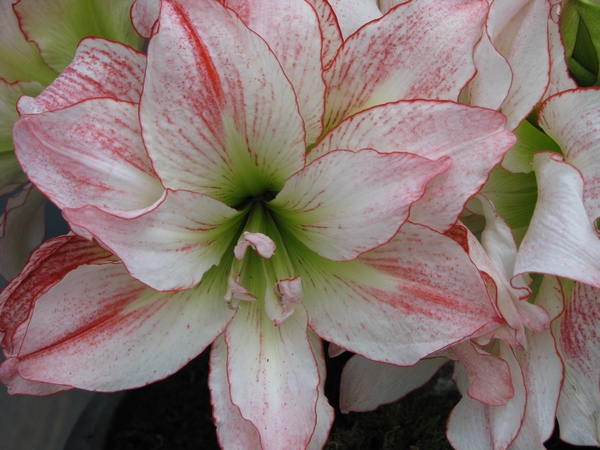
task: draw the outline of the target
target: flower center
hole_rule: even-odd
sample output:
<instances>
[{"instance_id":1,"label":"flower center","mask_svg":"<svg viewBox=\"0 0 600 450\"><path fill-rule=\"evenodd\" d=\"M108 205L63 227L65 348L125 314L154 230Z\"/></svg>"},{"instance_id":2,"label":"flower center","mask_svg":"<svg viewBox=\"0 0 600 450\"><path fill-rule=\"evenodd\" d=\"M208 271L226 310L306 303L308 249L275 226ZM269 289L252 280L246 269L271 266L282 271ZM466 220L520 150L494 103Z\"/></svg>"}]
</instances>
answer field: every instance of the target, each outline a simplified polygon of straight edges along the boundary
<instances>
[{"instance_id":1,"label":"flower center","mask_svg":"<svg viewBox=\"0 0 600 450\"><path fill-rule=\"evenodd\" d=\"M234 252L235 258L233 262L228 280L228 288L224 298L232 309L237 309L241 301L257 301L263 305L267 315L277 326L282 323L294 312L294 305L300 302L302 293L301 278L295 275L293 266L285 247L281 234L268 209L264 205L265 195L258 199L252 199L246 206L249 210L247 222L243 232L239 237Z\"/></svg>"}]
</instances>

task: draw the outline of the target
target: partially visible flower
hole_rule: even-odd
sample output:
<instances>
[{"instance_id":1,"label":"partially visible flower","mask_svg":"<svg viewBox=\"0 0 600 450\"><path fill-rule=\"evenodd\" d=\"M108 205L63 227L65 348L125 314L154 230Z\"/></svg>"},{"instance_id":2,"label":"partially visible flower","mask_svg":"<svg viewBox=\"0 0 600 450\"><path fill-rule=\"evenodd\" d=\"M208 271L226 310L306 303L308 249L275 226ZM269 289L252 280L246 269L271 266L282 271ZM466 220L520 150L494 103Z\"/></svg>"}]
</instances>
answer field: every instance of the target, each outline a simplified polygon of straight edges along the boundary
<instances>
[{"instance_id":1,"label":"partially visible flower","mask_svg":"<svg viewBox=\"0 0 600 450\"><path fill-rule=\"evenodd\" d=\"M157 19L150 0L133 8L136 26L151 33L147 56L126 46L100 39L84 39L71 66L38 98L24 98L18 103L22 116L15 128L16 149L28 175L63 211L75 232L95 240L122 260L116 260L95 245L71 259L41 249L1 298L8 360L0 367L0 377L11 386L26 381L108 390L140 386L171 374L212 342L210 385L220 442L225 447L318 448L323 445L333 414L323 393L324 365L320 337L375 360L408 365L433 352L498 327L500 320L480 274L461 245L442 233L452 227L463 207L515 140L500 113L438 99L455 99L474 71L470 56L487 9L484 1L415 2L402 5L348 37L332 60L322 30L327 19L325 3L289 1L273 2L164 0ZM433 26L443 16L461 24L451 38ZM47 245L84 247L81 237L67 236ZM44 286L32 296L20 297L31 282ZM415 57L409 44L420 43L429 50ZM269 27L267 11L286 27ZM59 268L49 275L40 270L41 264ZM406 48L381 38L381 34L397 38ZM103 83L85 83L90 73Z\"/></svg>"},{"instance_id":2,"label":"partially visible flower","mask_svg":"<svg viewBox=\"0 0 600 450\"><path fill-rule=\"evenodd\" d=\"M71 61L80 40L87 36L100 36L140 48L144 42L131 26L129 11L134 0L0 0L0 196L10 193L27 181L14 155L12 139L12 127L19 117L16 108L17 99L22 95L35 96L48 86ZM0 275L10 280L18 274L33 249L40 243L44 236L43 197L32 185L28 184L18 194L9 198L6 211L0 219Z\"/></svg>"},{"instance_id":3,"label":"partially visible flower","mask_svg":"<svg viewBox=\"0 0 600 450\"><path fill-rule=\"evenodd\" d=\"M462 226L456 226L451 235L468 247L470 256L488 280L491 294L499 314L506 322L485 336L480 336L436 353L412 367L383 366L355 355L344 369L341 386L341 407L348 411L364 411L395 400L428 381L438 368L449 359L455 360L454 378L463 397L450 415L447 433L450 443L458 450L494 450L543 448L543 442L549 438L553 430L558 399L563 377L563 364L549 323L563 312L563 289L555 277L546 277L540 288L536 289L534 304L527 301L531 293L527 276L512 277L516 248L510 229L494 211L486 200L481 198L487 225L482 236L482 245Z\"/></svg>"}]
</instances>

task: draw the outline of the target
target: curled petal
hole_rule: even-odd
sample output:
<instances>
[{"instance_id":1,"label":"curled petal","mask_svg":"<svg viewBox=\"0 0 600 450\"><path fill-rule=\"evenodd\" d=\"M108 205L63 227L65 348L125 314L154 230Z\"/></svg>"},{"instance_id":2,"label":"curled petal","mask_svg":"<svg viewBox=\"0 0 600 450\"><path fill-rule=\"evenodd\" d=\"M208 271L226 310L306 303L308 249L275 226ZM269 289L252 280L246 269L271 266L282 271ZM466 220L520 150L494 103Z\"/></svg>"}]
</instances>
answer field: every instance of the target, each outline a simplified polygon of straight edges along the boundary
<instances>
[{"instance_id":1,"label":"curled petal","mask_svg":"<svg viewBox=\"0 0 600 450\"><path fill-rule=\"evenodd\" d=\"M582 174L584 183L583 198L585 207L590 220L594 221L600 217L600 89L576 89L558 94L548 99L542 106L539 113L539 122L542 127L560 146L567 162L575 166Z\"/></svg>"},{"instance_id":2,"label":"curled petal","mask_svg":"<svg viewBox=\"0 0 600 450\"><path fill-rule=\"evenodd\" d=\"M36 97L24 97L19 100L18 107L20 114L35 114L64 108L75 104L85 99L106 97L131 102L139 102L144 74L146 60L145 55L125 45L99 38L87 38L82 40L71 63L52 84Z\"/></svg>"},{"instance_id":3,"label":"curled petal","mask_svg":"<svg viewBox=\"0 0 600 450\"><path fill-rule=\"evenodd\" d=\"M136 0L133 5L131 11L131 16L133 25L138 33L145 38L150 38L152 34L152 30L158 18L160 10L160 0Z\"/></svg>"},{"instance_id":4,"label":"curled petal","mask_svg":"<svg viewBox=\"0 0 600 450\"><path fill-rule=\"evenodd\" d=\"M538 182L538 198L533 216L528 230L520 246L515 263L515 273L536 272L565 277L595 286L600 286L600 241L583 205L583 192L584 184L580 172L570 164L561 161L559 155L552 153L537 153L534 158L534 168Z\"/></svg>"},{"instance_id":5,"label":"curled petal","mask_svg":"<svg viewBox=\"0 0 600 450\"><path fill-rule=\"evenodd\" d=\"M92 264L108 260L112 256L108 252L93 243L74 235L66 235L44 242L31 256L21 273L11 281L7 287L0 293L0 334L3 338L2 346L6 354L10 355L21 346L22 340L14 340L15 330L26 321L32 312L36 299L43 295L69 273L79 266L85 264Z\"/></svg>"},{"instance_id":6,"label":"curled petal","mask_svg":"<svg viewBox=\"0 0 600 450\"><path fill-rule=\"evenodd\" d=\"M263 258L269 259L273 256L276 246L272 239L261 233L253 233L245 231L242 236L242 240L234 249L235 257L239 260L243 259L248 246L250 246Z\"/></svg>"}]
</instances>

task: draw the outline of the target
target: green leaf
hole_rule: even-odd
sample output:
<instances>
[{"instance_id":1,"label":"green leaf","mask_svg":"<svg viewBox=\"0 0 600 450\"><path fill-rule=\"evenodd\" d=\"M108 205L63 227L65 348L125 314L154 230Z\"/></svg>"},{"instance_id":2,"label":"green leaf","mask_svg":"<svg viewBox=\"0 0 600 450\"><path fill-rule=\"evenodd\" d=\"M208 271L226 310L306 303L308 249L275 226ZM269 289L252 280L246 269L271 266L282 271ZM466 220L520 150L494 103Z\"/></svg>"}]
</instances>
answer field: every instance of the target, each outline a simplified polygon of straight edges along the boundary
<instances>
[{"instance_id":1,"label":"green leaf","mask_svg":"<svg viewBox=\"0 0 600 450\"><path fill-rule=\"evenodd\" d=\"M560 25L566 52L567 61L570 73L581 87L593 86L600 86L600 6L587 0L567 0L563 5Z\"/></svg>"}]
</instances>

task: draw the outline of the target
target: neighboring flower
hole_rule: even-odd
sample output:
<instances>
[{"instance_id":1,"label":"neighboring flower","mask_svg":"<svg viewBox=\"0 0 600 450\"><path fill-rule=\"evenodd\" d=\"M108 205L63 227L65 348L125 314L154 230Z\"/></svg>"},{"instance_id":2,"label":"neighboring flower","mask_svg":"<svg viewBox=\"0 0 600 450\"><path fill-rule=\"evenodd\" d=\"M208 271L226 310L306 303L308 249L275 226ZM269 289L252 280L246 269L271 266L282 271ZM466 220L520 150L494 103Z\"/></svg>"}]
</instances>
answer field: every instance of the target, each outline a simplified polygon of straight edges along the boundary
<instances>
[{"instance_id":1,"label":"neighboring flower","mask_svg":"<svg viewBox=\"0 0 600 450\"><path fill-rule=\"evenodd\" d=\"M0 0L0 196L12 192L27 181L14 154L12 138L12 127L19 117L16 108L17 99L22 95L37 96L71 61L80 40L87 36L100 36L125 43L140 49L143 42L131 25L129 11L134 0ZM25 184L21 191L8 198L5 213L0 219L0 276L10 279L17 275L25 263L31 251L42 241L44 234L44 212L45 198L30 184Z\"/></svg>"},{"instance_id":2,"label":"neighboring flower","mask_svg":"<svg viewBox=\"0 0 600 450\"><path fill-rule=\"evenodd\" d=\"M454 378L463 397L450 415L447 433L450 443L458 450L494 450L543 448L543 442L549 438L553 430L558 399L563 377L563 365L549 324L562 312L564 299L561 285L555 277L547 277L535 293L535 304L529 303L531 293L527 276L512 277L514 261L517 250L510 229L494 211L488 201L481 197L482 211L486 219L486 227L482 234L482 245L462 226L455 227L451 234L468 248L470 256L488 280L494 304L506 323L490 333L441 351L411 367L385 366L355 355L344 369L341 386L341 408L347 411L365 411L395 400L427 382L439 367L449 359L455 360Z\"/></svg>"},{"instance_id":3,"label":"neighboring flower","mask_svg":"<svg viewBox=\"0 0 600 450\"><path fill-rule=\"evenodd\" d=\"M324 395L324 363L320 338L370 358L397 364L413 364L426 355L497 327L501 320L491 303L481 275L462 246L442 233L453 226L468 199L483 185L489 172L515 141L500 113L438 99L455 99L474 72L470 56L487 10L485 1L425 1L403 4L348 37L335 54L334 16L325 2L226 1L166 0L161 2L145 1L134 5L134 22L142 34L151 33L147 56L123 45L100 39L84 39L72 64L38 98L21 98L15 136L18 157L31 180L60 207L76 234L94 239L120 259L75 235L58 238L35 252L25 269L0 296L3 345L9 358L0 367L0 376L13 392L38 392L71 386L108 391L144 385L173 373L212 343L210 385L220 444L226 448L242 445L247 448L320 448L325 442L333 413ZM450 17L454 26L440 31L434 25ZM425 49L415 56L414 45Z\"/></svg>"}]
</instances>

